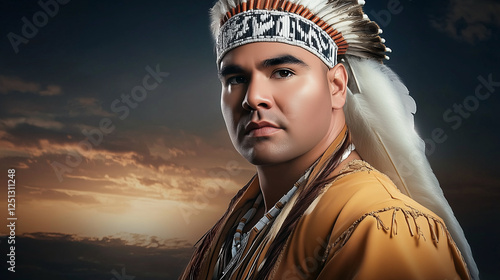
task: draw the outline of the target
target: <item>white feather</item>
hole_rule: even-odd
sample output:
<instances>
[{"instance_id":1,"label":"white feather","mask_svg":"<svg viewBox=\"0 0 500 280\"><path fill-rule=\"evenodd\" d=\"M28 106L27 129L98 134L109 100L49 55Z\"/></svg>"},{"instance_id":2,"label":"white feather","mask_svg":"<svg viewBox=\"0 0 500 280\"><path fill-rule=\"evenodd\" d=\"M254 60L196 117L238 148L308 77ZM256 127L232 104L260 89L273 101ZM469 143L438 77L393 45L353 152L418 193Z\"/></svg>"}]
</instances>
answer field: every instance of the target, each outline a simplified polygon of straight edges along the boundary
<instances>
[{"instance_id":1,"label":"white feather","mask_svg":"<svg viewBox=\"0 0 500 280\"><path fill-rule=\"evenodd\" d=\"M407 89L396 74L386 66L376 61L365 59L361 59L349 56L348 60L360 88L360 93L353 94L349 91L345 107L346 121L352 134L352 138L357 150L361 157L382 172L389 176L401 191L435 213L443 219L463 256L474 279L478 279L478 269L473 259L470 247L460 226L453 213L425 156L425 145L414 129L413 115L416 111L416 106Z\"/></svg>"},{"instance_id":2,"label":"white feather","mask_svg":"<svg viewBox=\"0 0 500 280\"><path fill-rule=\"evenodd\" d=\"M302 5L303 5L309 9L312 12L317 15L319 11L325 7L328 1L326 0L311 0L309 1L300 1L303 2L308 2L306 3L302 3Z\"/></svg>"}]
</instances>

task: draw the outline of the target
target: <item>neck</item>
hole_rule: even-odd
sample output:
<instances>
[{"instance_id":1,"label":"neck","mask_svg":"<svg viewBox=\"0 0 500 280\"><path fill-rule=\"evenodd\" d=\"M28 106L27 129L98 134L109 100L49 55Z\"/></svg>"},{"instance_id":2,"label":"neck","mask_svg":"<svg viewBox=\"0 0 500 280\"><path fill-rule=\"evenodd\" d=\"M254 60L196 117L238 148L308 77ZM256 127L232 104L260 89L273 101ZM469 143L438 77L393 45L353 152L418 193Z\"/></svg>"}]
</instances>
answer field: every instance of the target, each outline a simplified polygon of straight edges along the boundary
<instances>
[{"instance_id":1,"label":"neck","mask_svg":"<svg viewBox=\"0 0 500 280\"><path fill-rule=\"evenodd\" d=\"M307 153L300 156L292 160L278 164L257 166L257 170L260 188L263 195L266 212L285 194L290 190L295 183L316 160L332 145L337 145L345 135L341 132L343 128L342 126L335 134L334 136L327 137L323 144L316 147Z\"/></svg>"},{"instance_id":2,"label":"neck","mask_svg":"<svg viewBox=\"0 0 500 280\"><path fill-rule=\"evenodd\" d=\"M302 162L295 162L295 161L284 164L269 166L261 166L257 167L257 171L258 175L260 188L263 195L265 206L265 212L272 208L277 201L292 188L294 184L314 161L314 158L310 163Z\"/></svg>"}]
</instances>

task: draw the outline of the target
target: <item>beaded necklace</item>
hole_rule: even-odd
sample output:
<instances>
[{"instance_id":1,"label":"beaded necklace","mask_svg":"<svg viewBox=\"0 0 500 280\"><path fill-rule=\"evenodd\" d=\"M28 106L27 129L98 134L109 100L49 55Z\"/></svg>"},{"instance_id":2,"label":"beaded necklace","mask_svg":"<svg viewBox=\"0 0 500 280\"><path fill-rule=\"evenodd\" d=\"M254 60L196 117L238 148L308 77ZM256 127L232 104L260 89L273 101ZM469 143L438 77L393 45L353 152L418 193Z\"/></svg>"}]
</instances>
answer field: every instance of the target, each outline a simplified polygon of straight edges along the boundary
<instances>
[{"instance_id":1,"label":"beaded necklace","mask_svg":"<svg viewBox=\"0 0 500 280\"><path fill-rule=\"evenodd\" d=\"M247 222L253 218L263 200L262 193L258 196L253 205L241 219L234 234L231 253L233 258L237 255L239 249L246 246L246 241L244 241L242 245L242 239L247 241L247 237L253 229L257 232L261 230L278 216L281 212L283 208L288 202L298 189L307 179L312 169L318 161L316 161L313 165L306 170L306 171L286 194L265 214L263 216L250 231L243 233L242 232ZM347 158L355 148L354 144L350 144L342 155L340 162L341 162Z\"/></svg>"}]
</instances>

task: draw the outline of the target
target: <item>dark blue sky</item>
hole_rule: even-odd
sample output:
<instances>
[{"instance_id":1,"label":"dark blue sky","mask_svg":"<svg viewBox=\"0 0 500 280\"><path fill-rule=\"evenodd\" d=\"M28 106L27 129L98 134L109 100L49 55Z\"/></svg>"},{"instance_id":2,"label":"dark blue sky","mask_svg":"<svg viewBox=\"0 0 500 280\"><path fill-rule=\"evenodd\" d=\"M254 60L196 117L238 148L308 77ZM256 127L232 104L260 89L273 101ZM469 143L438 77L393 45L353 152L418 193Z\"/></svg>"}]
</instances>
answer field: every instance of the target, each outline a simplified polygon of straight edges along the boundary
<instances>
[{"instance_id":1,"label":"dark blue sky","mask_svg":"<svg viewBox=\"0 0 500 280\"><path fill-rule=\"evenodd\" d=\"M224 158L236 157L225 134L219 107L219 90L208 13L214 1L83 1L73 0L59 7L26 43L19 43L17 54L9 38L23 35L23 17L33 24L33 16L43 10L37 1L1 1L0 28L0 167L18 166L25 177L37 177L39 182L28 182L31 188L39 188L48 200L59 190L74 191L85 184L57 185L49 162L64 161L65 147L83 139L81 130L95 128L103 118L110 118L117 129L94 149L109 156L133 154L130 159L144 168L170 166L204 174L206 168L224 166L212 157L224 152ZM497 170L500 119L494 115L500 106L500 53L500 2L491 0L467 0L423 1L399 0L375 1L366 0L365 11L372 20L378 20L388 45L393 51L387 64L399 74L417 103L416 126L422 138L431 139L433 132L439 131L446 139L441 143L428 139L429 160L470 241L484 279L495 274L492 259L498 259L499 243L486 238L500 235L499 222L500 177ZM142 82L147 66L157 67L169 75L134 108L129 108L129 114L123 121L112 107L113 102ZM95 170L110 165L88 157L85 165L79 166L73 174L90 181L104 175ZM97 203L89 196L73 196L67 200L76 203ZM246 171L232 181L242 184L253 172L244 167ZM106 175L119 177L118 164L117 169L107 170ZM190 194L188 189L179 189L179 199ZM25 195L34 201L39 198L27 190ZM483 85L480 97L476 96L476 87ZM169 233L172 237L182 237L182 230L175 236L175 231ZM480 80L493 81L487 86ZM52 231L64 231L56 227ZM36 20L44 21L43 15Z\"/></svg>"}]
</instances>

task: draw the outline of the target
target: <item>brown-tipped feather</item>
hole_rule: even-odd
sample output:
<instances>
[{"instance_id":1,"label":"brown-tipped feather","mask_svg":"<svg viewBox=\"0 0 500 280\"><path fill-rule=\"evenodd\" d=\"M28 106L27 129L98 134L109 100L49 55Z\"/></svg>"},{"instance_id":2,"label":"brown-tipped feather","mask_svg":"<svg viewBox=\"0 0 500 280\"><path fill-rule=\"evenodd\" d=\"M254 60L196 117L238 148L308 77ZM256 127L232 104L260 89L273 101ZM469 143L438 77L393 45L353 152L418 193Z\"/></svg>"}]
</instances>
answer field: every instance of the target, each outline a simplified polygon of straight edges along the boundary
<instances>
[{"instance_id":1,"label":"brown-tipped feather","mask_svg":"<svg viewBox=\"0 0 500 280\"><path fill-rule=\"evenodd\" d=\"M262 3L263 5L262 0L257 0L256 4L255 5L255 9L262 9Z\"/></svg>"},{"instance_id":2,"label":"brown-tipped feather","mask_svg":"<svg viewBox=\"0 0 500 280\"><path fill-rule=\"evenodd\" d=\"M300 5L294 13L298 14L302 14L300 13L306 8L302 5Z\"/></svg>"},{"instance_id":3,"label":"brown-tipped feather","mask_svg":"<svg viewBox=\"0 0 500 280\"><path fill-rule=\"evenodd\" d=\"M267 9L265 10L269 9L271 1L272 0L266 0L264 5L263 9Z\"/></svg>"},{"instance_id":4,"label":"brown-tipped feather","mask_svg":"<svg viewBox=\"0 0 500 280\"><path fill-rule=\"evenodd\" d=\"M279 10L283 11L285 8L285 6L288 1L282 1L279 5L278 10Z\"/></svg>"},{"instance_id":5,"label":"brown-tipped feather","mask_svg":"<svg viewBox=\"0 0 500 280\"><path fill-rule=\"evenodd\" d=\"M278 0L274 0L273 2L272 9L275 10L276 10L278 6L280 1Z\"/></svg>"}]
</instances>

